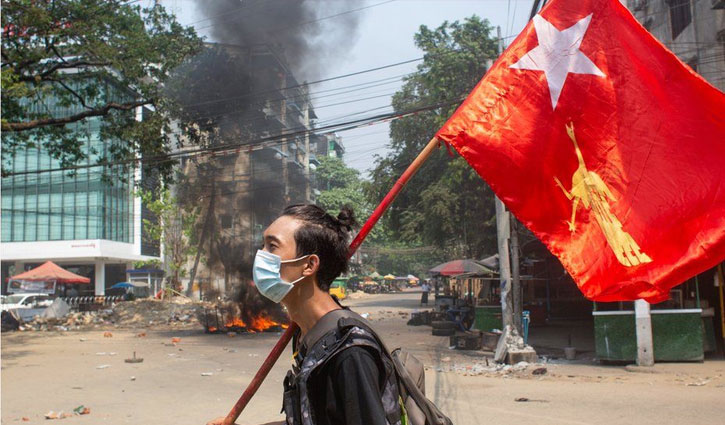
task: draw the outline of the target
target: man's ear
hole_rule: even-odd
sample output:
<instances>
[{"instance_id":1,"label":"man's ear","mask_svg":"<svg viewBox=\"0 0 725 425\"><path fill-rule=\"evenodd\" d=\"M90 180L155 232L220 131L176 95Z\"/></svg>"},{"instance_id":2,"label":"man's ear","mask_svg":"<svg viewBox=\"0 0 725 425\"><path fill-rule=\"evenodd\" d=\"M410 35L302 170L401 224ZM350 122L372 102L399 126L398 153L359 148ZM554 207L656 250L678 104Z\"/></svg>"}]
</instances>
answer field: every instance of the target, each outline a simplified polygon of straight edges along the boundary
<instances>
[{"instance_id":1,"label":"man's ear","mask_svg":"<svg viewBox=\"0 0 725 425\"><path fill-rule=\"evenodd\" d=\"M320 264L320 258L315 254L313 254L308 257L307 261L303 270L303 276L308 276L316 274L318 272Z\"/></svg>"}]
</instances>

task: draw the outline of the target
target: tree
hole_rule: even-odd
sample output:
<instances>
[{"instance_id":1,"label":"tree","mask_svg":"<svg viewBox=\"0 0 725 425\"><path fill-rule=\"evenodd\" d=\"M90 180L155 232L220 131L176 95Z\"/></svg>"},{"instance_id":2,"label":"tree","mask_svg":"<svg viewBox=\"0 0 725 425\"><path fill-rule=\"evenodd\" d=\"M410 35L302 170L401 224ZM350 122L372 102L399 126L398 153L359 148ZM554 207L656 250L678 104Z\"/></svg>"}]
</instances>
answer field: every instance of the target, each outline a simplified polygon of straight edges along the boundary
<instances>
[{"instance_id":1,"label":"tree","mask_svg":"<svg viewBox=\"0 0 725 425\"><path fill-rule=\"evenodd\" d=\"M360 173L356 170L345 165L341 159L336 157L321 157L320 164L315 171L315 175L321 191L316 203L335 216L343 206L350 206L359 218L361 214L365 214L369 209L368 203L362 192L363 183L360 177Z\"/></svg>"},{"instance_id":2,"label":"tree","mask_svg":"<svg viewBox=\"0 0 725 425\"><path fill-rule=\"evenodd\" d=\"M151 212L157 220L144 219L143 223L146 230L148 240L154 242L160 242L163 247L165 263L171 275L170 286L177 291L180 289L180 278L186 274L185 266L190 256L196 254L196 248L194 244L194 225L198 217L198 210L191 208L180 208L178 201L167 189L160 189L155 192L144 190L139 191L144 204Z\"/></svg>"},{"instance_id":3,"label":"tree","mask_svg":"<svg viewBox=\"0 0 725 425\"><path fill-rule=\"evenodd\" d=\"M430 158L398 197L385 219L394 239L416 245L432 245L441 250L445 259L456 257L477 258L494 251L496 241L493 192L464 160L450 151L440 150ZM423 106L464 98L485 73L488 63L498 55L497 41L491 36L492 28L488 21L474 16L461 22L444 23L434 30L422 25L415 37L416 44L425 54L423 62L414 74L406 78L405 85L392 97L395 111L404 111ZM391 153L386 157L378 157L367 192L368 199L373 203L382 198L398 177L419 153L430 138L456 109L454 105L393 121L391 125Z\"/></svg>"},{"instance_id":4,"label":"tree","mask_svg":"<svg viewBox=\"0 0 725 425\"><path fill-rule=\"evenodd\" d=\"M362 222L371 215L376 205L372 204L365 194L370 183L362 179L358 170L346 166L341 158L334 157L321 157L319 165L315 171L315 175L322 192L317 197L316 203L335 217L344 206L352 208L358 221ZM381 222L373 228L365 241L366 245L377 244L387 245L388 241L388 233L385 224Z\"/></svg>"},{"instance_id":5,"label":"tree","mask_svg":"<svg viewBox=\"0 0 725 425\"><path fill-rule=\"evenodd\" d=\"M2 0L2 99L3 165L10 161L17 150L39 148L47 152L65 168L91 156L83 146L88 137L88 121L96 116L100 119L102 138L113 142L109 153L100 157L99 162L129 161L137 155L152 156L165 154L170 144L171 120L179 111L178 105L164 96L163 88L172 71L200 49L202 43L192 28L182 26L158 4L144 9L133 2L118 0ZM159 168L167 177L172 164L166 161ZM135 111L144 106L144 120L138 120Z\"/></svg>"}]
</instances>

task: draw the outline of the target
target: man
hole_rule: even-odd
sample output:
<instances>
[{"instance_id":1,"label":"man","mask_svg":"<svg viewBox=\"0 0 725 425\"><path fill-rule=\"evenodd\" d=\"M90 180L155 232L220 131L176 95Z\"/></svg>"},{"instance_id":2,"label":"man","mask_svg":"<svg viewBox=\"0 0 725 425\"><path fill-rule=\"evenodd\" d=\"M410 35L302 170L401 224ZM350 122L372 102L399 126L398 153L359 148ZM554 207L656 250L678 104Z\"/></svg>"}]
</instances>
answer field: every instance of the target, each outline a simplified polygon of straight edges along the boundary
<instances>
[{"instance_id":1,"label":"man","mask_svg":"<svg viewBox=\"0 0 725 425\"><path fill-rule=\"evenodd\" d=\"M255 283L261 294L285 306L292 320L302 329L293 347L296 364L285 380L284 409L288 424L315 425L395 425L401 423L398 392L392 365L381 354L381 347L367 331L355 327L355 333L329 332L314 342L306 338L320 332L314 328L326 316L342 308L328 293L330 285L334 279L347 270L349 236L355 221L351 210L344 208L336 219L315 205L297 205L288 207L264 232L264 248L257 252L253 271ZM218 418L207 425L221 424L224 418ZM333 351L327 347L339 347Z\"/></svg>"},{"instance_id":2,"label":"man","mask_svg":"<svg viewBox=\"0 0 725 425\"><path fill-rule=\"evenodd\" d=\"M427 307L428 303L428 298L430 290L430 286L427 281L424 281L421 286L422 293L421 298L421 306L426 305Z\"/></svg>"}]
</instances>

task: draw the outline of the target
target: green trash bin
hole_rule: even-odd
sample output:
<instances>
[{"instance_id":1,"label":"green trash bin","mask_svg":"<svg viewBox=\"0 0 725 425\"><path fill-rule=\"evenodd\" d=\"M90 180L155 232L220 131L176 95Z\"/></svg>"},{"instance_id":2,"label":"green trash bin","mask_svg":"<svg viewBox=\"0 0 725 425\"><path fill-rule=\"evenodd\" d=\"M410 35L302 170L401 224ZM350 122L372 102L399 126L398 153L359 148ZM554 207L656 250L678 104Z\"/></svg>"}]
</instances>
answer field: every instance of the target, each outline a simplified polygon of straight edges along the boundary
<instances>
[{"instance_id":1,"label":"green trash bin","mask_svg":"<svg viewBox=\"0 0 725 425\"><path fill-rule=\"evenodd\" d=\"M496 306L477 306L475 310L475 315L474 328L482 331L489 332L494 329L502 330L502 310L500 305Z\"/></svg>"}]
</instances>

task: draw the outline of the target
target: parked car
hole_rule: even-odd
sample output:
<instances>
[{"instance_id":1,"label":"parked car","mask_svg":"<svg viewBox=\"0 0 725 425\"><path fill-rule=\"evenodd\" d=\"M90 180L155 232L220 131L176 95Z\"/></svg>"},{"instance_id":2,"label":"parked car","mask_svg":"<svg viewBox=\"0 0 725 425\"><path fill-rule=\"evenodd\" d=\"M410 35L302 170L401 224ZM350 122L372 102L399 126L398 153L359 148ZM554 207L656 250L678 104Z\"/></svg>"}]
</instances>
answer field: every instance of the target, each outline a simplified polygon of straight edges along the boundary
<instances>
[{"instance_id":1,"label":"parked car","mask_svg":"<svg viewBox=\"0 0 725 425\"><path fill-rule=\"evenodd\" d=\"M6 311L14 309L20 309L43 308L50 306L53 301L49 295L37 293L24 293L22 294L16 294L8 295L2 302L2 311Z\"/></svg>"}]
</instances>

